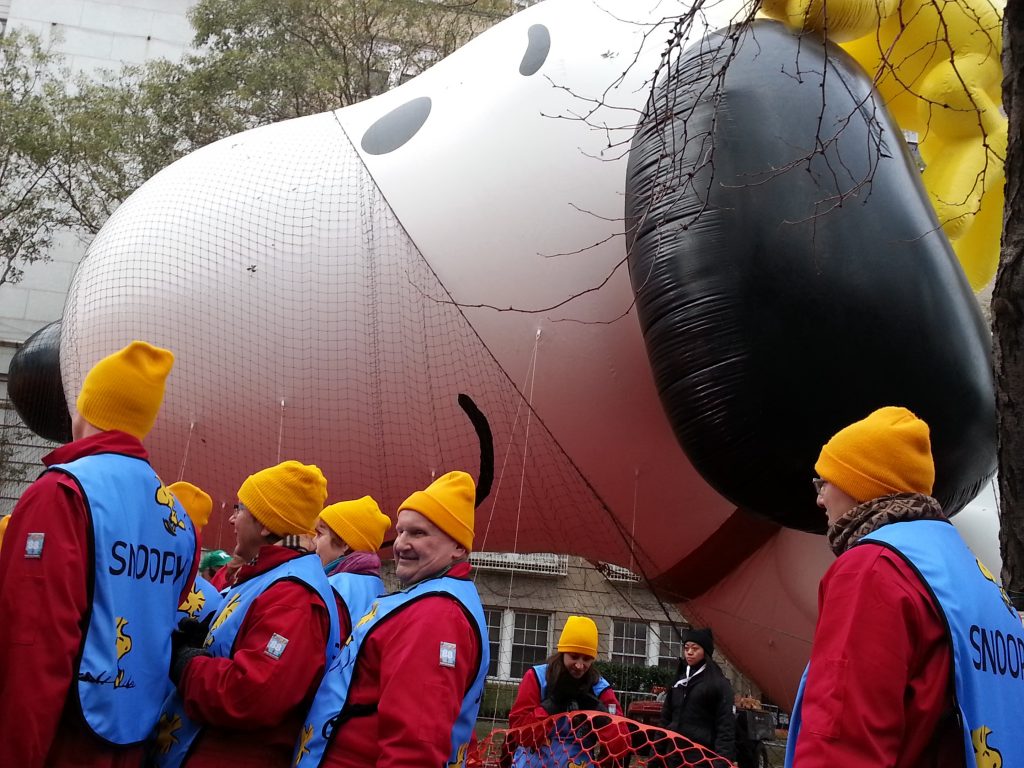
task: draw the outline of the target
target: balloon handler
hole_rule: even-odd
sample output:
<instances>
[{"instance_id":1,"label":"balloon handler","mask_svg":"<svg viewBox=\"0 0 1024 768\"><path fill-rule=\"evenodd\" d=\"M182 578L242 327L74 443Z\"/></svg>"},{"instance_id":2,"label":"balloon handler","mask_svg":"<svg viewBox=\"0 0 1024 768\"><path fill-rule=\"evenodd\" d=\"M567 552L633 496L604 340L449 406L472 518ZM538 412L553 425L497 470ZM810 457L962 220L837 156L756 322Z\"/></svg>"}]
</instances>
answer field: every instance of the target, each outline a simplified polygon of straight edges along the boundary
<instances>
[{"instance_id":1,"label":"balloon handler","mask_svg":"<svg viewBox=\"0 0 1024 768\"><path fill-rule=\"evenodd\" d=\"M336 657L340 644L337 600L317 555L278 544L287 535L311 532L327 497L327 482L318 467L287 461L249 476L237 491L238 503L231 518L236 534L236 551L245 561L216 615L204 622L184 619L175 635L171 677L178 688L165 703L154 735L156 764L163 767L211 768L215 766L287 766L307 712L325 670Z\"/></svg>"},{"instance_id":2,"label":"balloon handler","mask_svg":"<svg viewBox=\"0 0 1024 768\"><path fill-rule=\"evenodd\" d=\"M585 711L618 714L621 708L610 684L593 666L598 646L598 630L593 620L583 616L570 616L564 625L555 653L545 663L529 668L523 678L509 716L509 728L520 728L550 719L554 715ZM538 735L535 729L521 733L521 742L512 757L515 768L546 768L589 764L586 759L599 742L588 717L560 717L553 719L553 730L547 728Z\"/></svg>"}]
</instances>

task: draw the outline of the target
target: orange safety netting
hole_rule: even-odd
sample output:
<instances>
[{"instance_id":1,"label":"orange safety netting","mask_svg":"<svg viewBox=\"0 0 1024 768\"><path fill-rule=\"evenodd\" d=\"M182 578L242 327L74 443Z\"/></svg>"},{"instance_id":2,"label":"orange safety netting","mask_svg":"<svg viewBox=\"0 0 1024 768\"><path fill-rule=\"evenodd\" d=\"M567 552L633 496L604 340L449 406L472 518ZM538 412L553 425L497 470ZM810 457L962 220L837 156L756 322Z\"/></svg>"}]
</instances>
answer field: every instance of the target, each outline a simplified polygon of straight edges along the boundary
<instances>
[{"instance_id":1,"label":"orange safety netting","mask_svg":"<svg viewBox=\"0 0 1024 768\"><path fill-rule=\"evenodd\" d=\"M528 726L509 729L497 729L470 748L465 765L469 768L626 768L732 768L732 762L670 730L642 724L629 718L593 712L575 712L553 716Z\"/></svg>"}]
</instances>

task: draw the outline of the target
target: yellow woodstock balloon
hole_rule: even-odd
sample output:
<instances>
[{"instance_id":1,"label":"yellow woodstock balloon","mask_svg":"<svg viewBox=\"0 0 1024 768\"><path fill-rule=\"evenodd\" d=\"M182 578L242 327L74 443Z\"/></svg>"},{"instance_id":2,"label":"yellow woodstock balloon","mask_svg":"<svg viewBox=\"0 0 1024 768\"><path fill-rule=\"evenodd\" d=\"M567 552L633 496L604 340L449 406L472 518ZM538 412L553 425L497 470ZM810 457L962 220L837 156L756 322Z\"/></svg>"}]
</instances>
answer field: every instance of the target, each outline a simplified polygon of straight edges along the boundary
<instances>
[{"instance_id":1,"label":"yellow woodstock balloon","mask_svg":"<svg viewBox=\"0 0 1024 768\"><path fill-rule=\"evenodd\" d=\"M816 31L839 43L874 77L877 88L901 128L918 133L920 151L926 167L922 178L941 226L948 237L973 288L980 289L992 279L998 262L1004 191L1003 165L1007 142L1007 120L1001 111L1002 0L955 0L939 3L927 0L763 0L763 12L797 30Z\"/></svg>"}]
</instances>

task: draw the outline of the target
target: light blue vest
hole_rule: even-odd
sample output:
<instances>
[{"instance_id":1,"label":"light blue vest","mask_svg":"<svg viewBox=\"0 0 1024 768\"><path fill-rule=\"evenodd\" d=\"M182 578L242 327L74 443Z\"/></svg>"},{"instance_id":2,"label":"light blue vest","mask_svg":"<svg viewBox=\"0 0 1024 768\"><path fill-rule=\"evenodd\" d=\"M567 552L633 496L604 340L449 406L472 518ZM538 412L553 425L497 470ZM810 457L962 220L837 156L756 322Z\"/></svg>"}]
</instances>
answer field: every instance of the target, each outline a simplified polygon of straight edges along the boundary
<instances>
[{"instance_id":1,"label":"light blue vest","mask_svg":"<svg viewBox=\"0 0 1024 768\"><path fill-rule=\"evenodd\" d=\"M274 584L284 580L299 581L314 590L325 604L330 618L330 628L325 653L326 670L334 663L340 650L339 623L335 597L316 554L309 554L294 558L282 564L229 589L224 593L222 604L213 622L204 647L216 658L230 658L233 654L235 641L246 615L254 600ZM154 737L155 764L161 768L175 768L183 764L195 739L204 726L193 721L185 714L183 700L175 689L165 702ZM275 648L268 646L267 653L286 653L287 638L281 638L282 644Z\"/></svg>"},{"instance_id":2,"label":"light blue vest","mask_svg":"<svg viewBox=\"0 0 1024 768\"><path fill-rule=\"evenodd\" d=\"M177 623L177 607L186 588L195 557L196 537L190 518L167 491L147 460L113 453L90 456L49 468L73 477L82 490L90 525L92 564L92 602L77 672L77 692L85 722L98 737L115 744L126 745L144 741L157 721L160 704L171 688L167 673L170 663L170 636Z\"/></svg>"},{"instance_id":3,"label":"light blue vest","mask_svg":"<svg viewBox=\"0 0 1024 768\"><path fill-rule=\"evenodd\" d=\"M329 583L342 599L348 611L350 627L361 617L366 613L376 597L382 595L387 591L381 577L367 574L338 573L328 577Z\"/></svg>"},{"instance_id":4,"label":"light blue vest","mask_svg":"<svg viewBox=\"0 0 1024 768\"><path fill-rule=\"evenodd\" d=\"M532 668L538 679L541 701L546 697L546 686L547 685L546 676L548 666L546 662L542 664L536 665ZM593 696L598 697L612 685L607 680L601 676L592 688Z\"/></svg>"},{"instance_id":5,"label":"light blue vest","mask_svg":"<svg viewBox=\"0 0 1024 768\"><path fill-rule=\"evenodd\" d=\"M888 524L862 538L856 546L871 544L884 546L898 554L914 569L933 596L943 616L953 649L955 693L955 702L963 732L964 753L968 764L995 765L997 752L1004 767L1024 766L1024 740L1020 735L1019 713L1024 710L1024 627L1019 616L988 570L973 554L951 524L943 521L919 521ZM807 674L805 670L790 723L790 737L787 746L786 767L793 766L793 754L800 726L802 697Z\"/></svg>"},{"instance_id":6,"label":"light blue vest","mask_svg":"<svg viewBox=\"0 0 1024 768\"><path fill-rule=\"evenodd\" d=\"M424 580L404 590L374 600L367 613L355 624L349 639L334 666L327 670L315 697L295 754L293 768L313 768L321 765L327 750L340 727L339 719L348 719L345 707L353 674L357 666L360 653L368 636L385 621L410 604L424 598L441 595L454 598L472 619L480 650L480 660L472 683L464 696L462 706L452 732L449 766L463 766L479 708L489 663L489 645L484 614L475 585L467 579L443 576ZM451 664L455 663L456 646L451 649Z\"/></svg>"},{"instance_id":7,"label":"light blue vest","mask_svg":"<svg viewBox=\"0 0 1024 768\"><path fill-rule=\"evenodd\" d=\"M518 746L513 756L513 768L564 768L565 766L582 764L583 746L573 738L571 724L567 718L563 718L557 722L549 745L534 750ZM532 668L537 677L540 693L540 700L543 701L546 695L546 675L548 666L545 662ZM592 688L593 696L598 697L611 686L604 677L600 677Z\"/></svg>"},{"instance_id":8,"label":"light blue vest","mask_svg":"<svg viewBox=\"0 0 1024 768\"><path fill-rule=\"evenodd\" d=\"M217 612L222 604L222 596L211 583L201 576L197 575L193 586L185 601L180 604L178 610L178 619L190 618L202 621L209 615Z\"/></svg>"}]
</instances>

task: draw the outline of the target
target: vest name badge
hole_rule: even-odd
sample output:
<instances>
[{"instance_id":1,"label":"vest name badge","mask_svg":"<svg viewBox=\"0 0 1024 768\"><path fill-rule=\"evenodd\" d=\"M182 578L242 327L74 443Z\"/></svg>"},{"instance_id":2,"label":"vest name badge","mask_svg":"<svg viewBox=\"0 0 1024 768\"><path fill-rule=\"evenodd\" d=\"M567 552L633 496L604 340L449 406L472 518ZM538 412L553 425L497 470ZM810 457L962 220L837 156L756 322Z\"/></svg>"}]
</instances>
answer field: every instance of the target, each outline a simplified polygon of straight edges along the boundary
<instances>
[{"instance_id":1,"label":"vest name badge","mask_svg":"<svg viewBox=\"0 0 1024 768\"><path fill-rule=\"evenodd\" d=\"M45 534L41 532L37 533L29 533L26 539L25 554L25 558L32 559L41 559L44 544Z\"/></svg>"},{"instance_id":2,"label":"vest name badge","mask_svg":"<svg viewBox=\"0 0 1024 768\"><path fill-rule=\"evenodd\" d=\"M276 633L274 633L269 640L265 649L265 654L275 659L280 659L289 641L288 639Z\"/></svg>"},{"instance_id":3,"label":"vest name badge","mask_svg":"<svg viewBox=\"0 0 1024 768\"><path fill-rule=\"evenodd\" d=\"M456 664L457 650L455 643L445 642L440 642L440 648L439 663L441 667L454 668Z\"/></svg>"}]
</instances>

